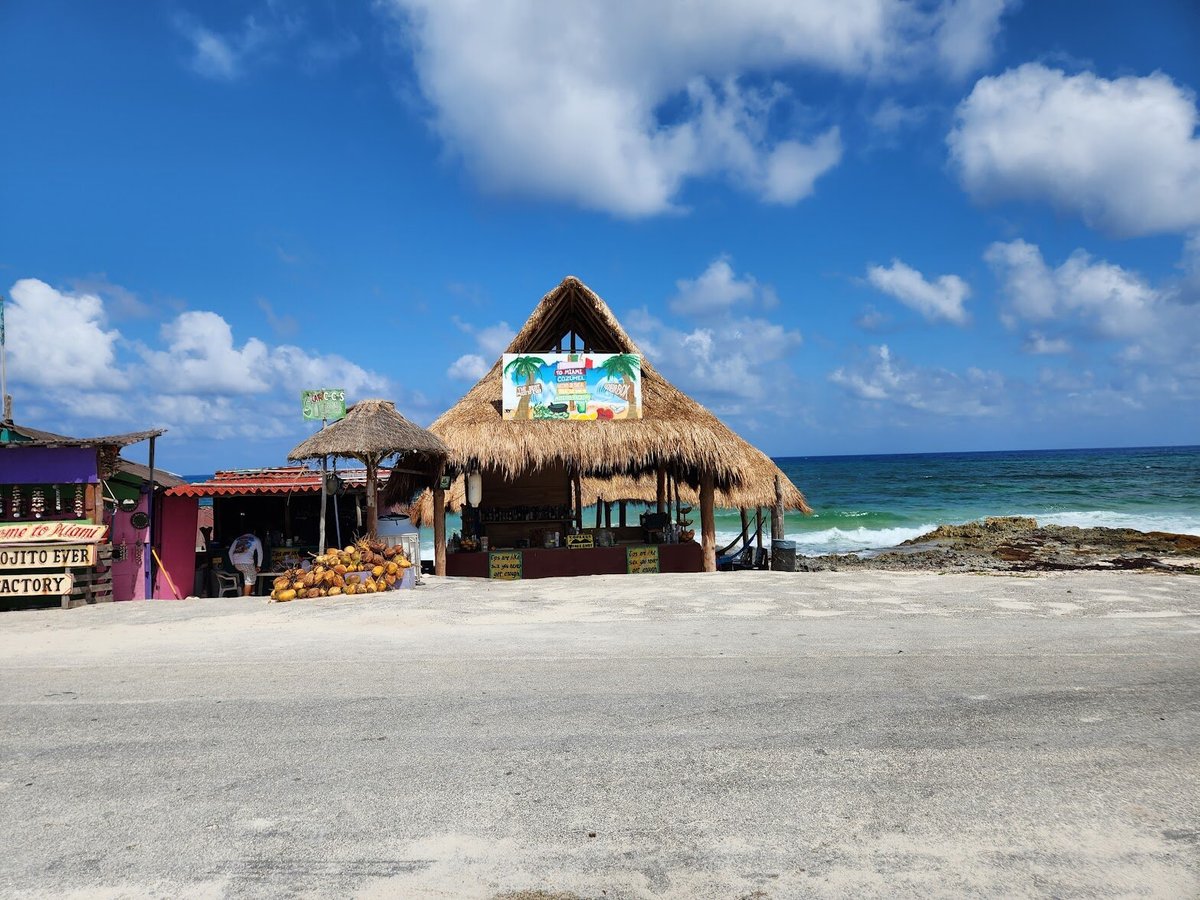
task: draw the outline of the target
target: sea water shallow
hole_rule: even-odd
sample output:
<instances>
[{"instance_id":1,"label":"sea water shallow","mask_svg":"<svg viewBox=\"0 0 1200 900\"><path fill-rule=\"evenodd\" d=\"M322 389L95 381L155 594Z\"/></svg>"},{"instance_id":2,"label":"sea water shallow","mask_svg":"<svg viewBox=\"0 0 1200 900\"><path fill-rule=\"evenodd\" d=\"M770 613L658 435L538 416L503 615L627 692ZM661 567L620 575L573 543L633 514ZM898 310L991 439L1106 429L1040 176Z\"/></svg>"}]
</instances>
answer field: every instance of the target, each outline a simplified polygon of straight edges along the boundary
<instances>
[{"instance_id":1,"label":"sea water shallow","mask_svg":"<svg viewBox=\"0 0 1200 900\"><path fill-rule=\"evenodd\" d=\"M993 516L1031 516L1041 524L1116 527L1200 534L1200 446L1181 447L1063 450L775 458L775 462L805 494L814 511L812 517L790 512L785 517L785 533L805 555L886 549L927 532L940 524L960 524ZM734 541L741 529L738 510L718 510L716 517L718 547ZM423 553L432 555L432 530L423 528ZM456 515L448 520L448 534L460 528ZM583 521L594 521L594 511L587 510ZM691 514L698 528L698 509ZM769 517L764 532L769 536Z\"/></svg>"}]
</instances>

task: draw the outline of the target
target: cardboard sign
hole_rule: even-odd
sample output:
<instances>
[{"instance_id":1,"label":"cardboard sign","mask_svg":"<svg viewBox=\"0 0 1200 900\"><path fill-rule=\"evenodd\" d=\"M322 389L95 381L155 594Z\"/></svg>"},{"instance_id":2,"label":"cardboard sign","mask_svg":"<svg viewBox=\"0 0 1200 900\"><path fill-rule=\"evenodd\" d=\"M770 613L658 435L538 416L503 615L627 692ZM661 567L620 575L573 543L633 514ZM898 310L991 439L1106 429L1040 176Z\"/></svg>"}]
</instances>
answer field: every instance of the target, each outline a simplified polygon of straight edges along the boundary
<instances>
[{"instance_id":1,"label":"cardboard sign","mask_svg":"<svg viewBox=\"0 0 1200 900\"><path fill-rule=\"evenodd\" d=\"M489 578L497 580L520 580L523 576L523 554L519 551L494 551L489 553Z\"/></svg>"},{"instance_id":2,"label":"cardboard sign","mask_svg":"<svg viewBox=\"0 0 1200 900\"><path fill-rule=\"evenodd\" d=\"M659 553L659 547L652 545L647 546L631 546L627 548L627 570L629 574L643 574L656 573L660 572Z\"/></svg>"},{"instance_id":3,"label":"cardboard sign","mask_svg":"<svg viewBox=\"0 0 1200 900\"><path fill-rule=\"evenodd\" d=\"M70 542L101 542L107 533L107 526L94 524L84 521L32 521L30 522L0 522L0 544L59 541Z\"/></svg>"},{"instance_id":4,"label":"cardboard sign","mask_svg":"<svg viewBox=\"0 0 1200 900\"><path fill-rule=\"evenodd\" d=\"M90 567L95 564L96 552L96 544L68 545L54 544L45 546L0 546L0 570L49 568L62 569L73 567Z\"/></svg>"},{"instance_id":5,"label":"cardboard sign","mask_svg":"<svg viewBox=\"0 0 1200 900\"><path fill-rule=\"evenodd\" d=\"M73 576L69 573L56 573L54 574L38 574L0 575L0 597L45 596L69 594L74 585Z\"/></svg>"},{"instance_id":6,"label":"cardboard sign","mask_svg":"<svg viewBox=\"0 0 1200 900\"><path fill-rule=\"evenodd\" d=\"M566 535L566 547L572 549L589 549L594 547L594 538L593 534L589 532L580 534Z\"/></svg>"}]
</instances>

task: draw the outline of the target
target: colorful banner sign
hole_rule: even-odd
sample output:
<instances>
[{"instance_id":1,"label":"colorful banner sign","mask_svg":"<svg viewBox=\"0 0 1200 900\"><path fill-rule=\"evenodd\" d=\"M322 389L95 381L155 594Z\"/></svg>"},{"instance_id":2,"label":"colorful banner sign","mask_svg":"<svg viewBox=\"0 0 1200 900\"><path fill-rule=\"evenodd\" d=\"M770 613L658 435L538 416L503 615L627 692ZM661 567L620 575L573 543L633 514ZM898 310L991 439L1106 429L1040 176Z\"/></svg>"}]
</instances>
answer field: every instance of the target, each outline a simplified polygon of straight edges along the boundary
<instances>
[{"instance_id":1,"label":"colorful banner sign","mask_svg":"<svg viewBox=\"0 0 1200 900\"><path fill-rule=\"evenodd\" d=\"M642 419L641 357L636 354L581 353L504 354L502 361L502 394L503 418L507 420L576 420Z\"/></svg>"},{"instance_id":2,"label":"colorful banner sign","mask_svg":"<svg viewBox=\"0 0 1200 900\"><path fill-rule=\"evenodd\" d=\"M95 564L96 552L96 544L65 545L54 544L39 546L0 546L0 570L36 568L47 568L90 567Z\"/></svg>"},{"instance_id":3,"label":"colorful banner sign","mask_svg":"<svg viewBox=\"0 0 1200 900\"><path fill-rule=\"evenodd\" d=\"M74 585L73 576L69 573L59 574L39 574L35 575L23 574L7 576L0 574L0 597L44 596L63 595L70 593Z\"/></svg>"},{"instance_id":4,"label":"colorful banner sign","mask_svg":"<svg viewBox=\"0 0 1200 900\"><path fill-rule=\"evenodd\" d=\"M302 408L304 420L338 420L346 416L345 389L302 390Z\"/></svg>"},{"instance_id":5,"label":"colorful banner sign","mask_svg":"<svg viewBox=\"0 0 1200 900\"><path fill-rule=\"evenodd\" d=\"M85 542L94 543L103 541L108 529L106 525L97 525L84 521L35 521L28 522L0 522L0 544L61 541L68 542Z\"/></svg>"}]
</instances>

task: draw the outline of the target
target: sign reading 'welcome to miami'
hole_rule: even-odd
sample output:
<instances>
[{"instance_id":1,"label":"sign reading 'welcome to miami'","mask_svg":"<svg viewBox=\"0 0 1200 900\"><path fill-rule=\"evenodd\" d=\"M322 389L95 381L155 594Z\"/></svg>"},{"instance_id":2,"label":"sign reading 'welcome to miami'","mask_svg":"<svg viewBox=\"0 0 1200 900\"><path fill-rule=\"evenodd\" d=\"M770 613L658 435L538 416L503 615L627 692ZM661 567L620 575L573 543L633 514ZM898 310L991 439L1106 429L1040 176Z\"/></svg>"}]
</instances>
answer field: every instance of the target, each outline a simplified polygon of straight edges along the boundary
<instances>
[{"instance_id":1,"label":"sign reading 'welcome to miami'","mask_svg":"<svg viewBox=\"0 0 1200 900\"><path fill-rule=\"evenodd\" d=\"M636 354L579 353L503 354L503 418L507 420L549 420L598 421L642 418L642 389L641 356Z\"/></svg>"}]
</instances>

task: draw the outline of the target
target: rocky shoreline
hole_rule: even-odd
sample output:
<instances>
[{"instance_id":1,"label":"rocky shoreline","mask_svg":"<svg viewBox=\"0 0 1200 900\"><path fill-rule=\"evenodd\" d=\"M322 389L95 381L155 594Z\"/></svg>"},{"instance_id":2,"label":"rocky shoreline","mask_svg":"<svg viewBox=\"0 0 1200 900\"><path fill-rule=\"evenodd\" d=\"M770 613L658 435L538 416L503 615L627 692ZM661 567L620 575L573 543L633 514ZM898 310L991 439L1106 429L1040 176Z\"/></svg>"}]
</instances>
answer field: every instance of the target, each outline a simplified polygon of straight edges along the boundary
<instances>
[{"instance_id":1,"label":"rocky shoreline","mask_svg":"<svg viewBox=\"0 0 1200 900\"><path fill-rule=\"evenodd\" d=\"M1051 525L1039 526L1034 518L1000 517L963 525L947 525L876 555L838 554L796 558L798 571L836 571L842 569L1035 572L1073 570L1141 570L1200 576L1200 536L1113 528L1085 528Z\"/></svg>"}]
</instances>

